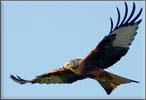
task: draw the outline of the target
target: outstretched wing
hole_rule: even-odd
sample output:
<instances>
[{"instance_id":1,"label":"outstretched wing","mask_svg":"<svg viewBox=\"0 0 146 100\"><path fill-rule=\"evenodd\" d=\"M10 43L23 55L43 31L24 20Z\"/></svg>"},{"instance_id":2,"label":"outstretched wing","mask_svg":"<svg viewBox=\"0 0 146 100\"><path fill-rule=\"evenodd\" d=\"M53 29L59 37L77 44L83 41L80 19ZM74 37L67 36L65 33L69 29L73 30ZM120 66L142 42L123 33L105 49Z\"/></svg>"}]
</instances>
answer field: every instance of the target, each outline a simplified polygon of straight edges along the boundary
<instances>
[{"instance_id":1,"label":"outstretched wing","mask_svg":"<svg viewBox=\"0 0 146 100\"><path fill-rule=\"evenodd\" d=\"M53 83L72 83L78 80L84 79L84 77L79 76L73 73L71 70L63 68L59 68L61 69L57 69L44 74L36 77L35 79L29 80L25 80L21 78L18 76L17 77L17 78L12 75L9 77L16 82L21 84L30 83L40 83L40 84L44 83L48 84Z\"/></svg>"},{"instance_id":2,"label":"outstretched wing","mask_svg":"<svg viewBox=\"0 0 146 100\"><path fill-rule=\"evenodd\" d=\"M141 19L137 21L136 21L141 14L142 10L142 7L139 12L136 16L136 17L132 19L133 14L134 16L135 8L135 3L133 3L133 7L132 11L130 15L127 19L126 21L126 19L128 12L128 7L126 3L125 1L125 14L123 19L119 25L120 19L120 12L118 8L117 7L118 16L118 20L116 25L114 29L113 28L113 22L111 17L111 29L109 35L104 37L104 38L98 45L95 49L93 49L91 53L83 60L81 64L83 65L82 71L87 71L91 70L91 69L96 67L101 68L107 68L114 64L115 63L119 60L120 60L120 58L126 54L128 50L130 45L134 39L135 35L136 35L136 31L138 28L139 23L142 21Z\"/></svg>"}]
</instances>

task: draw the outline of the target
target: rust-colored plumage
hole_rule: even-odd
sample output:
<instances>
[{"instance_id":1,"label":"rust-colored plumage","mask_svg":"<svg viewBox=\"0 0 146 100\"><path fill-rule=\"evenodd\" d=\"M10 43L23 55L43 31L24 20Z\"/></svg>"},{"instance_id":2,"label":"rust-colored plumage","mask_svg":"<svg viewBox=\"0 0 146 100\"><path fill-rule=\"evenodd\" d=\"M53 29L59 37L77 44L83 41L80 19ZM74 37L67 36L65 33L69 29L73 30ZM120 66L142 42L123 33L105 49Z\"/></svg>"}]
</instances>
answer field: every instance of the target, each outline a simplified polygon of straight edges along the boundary
<instances>
[{"instance_id":1,"label":"rust-colored plumage","mask_svg":"<svg viewBox=\"0 0 146 100\"><path fill-rule=\"evenodd\" d=\"M44 83L48 84L53 83L72 83L78 80L81 80L87 78L91 78L97 80L105 90L107 94L110 94L118 85L132 82L139 83L139 82L132 80L116 75L115 75L104 70L105 69L111 66L121 59L121 57L125 55L128 51L129 47L134 39L135 36L137 32L136 31L138 28L138 26L142 20L143 19L141 19L137 21L142 12L142 7L136 17L132 18L134 14L136 6L134 2L133 4L133 8L131 13L127 19L128 9L128 7L126 1L125 4L125 14L120 24L120 12L118 8L117 7L118 17L117 23L114 29L113 28L113 22L112 18L110 18L111 22L111 28L110 33L106 36L104 38L88 55L88 56L83 59L77 59L68 61L62 68L51 71L37 77L31 80L25 80L19 77L19 76L16 77L12 75L9 77L16 82L21 84L30 83L34 84L35 83Z\"/></svg>"}]
</instances>

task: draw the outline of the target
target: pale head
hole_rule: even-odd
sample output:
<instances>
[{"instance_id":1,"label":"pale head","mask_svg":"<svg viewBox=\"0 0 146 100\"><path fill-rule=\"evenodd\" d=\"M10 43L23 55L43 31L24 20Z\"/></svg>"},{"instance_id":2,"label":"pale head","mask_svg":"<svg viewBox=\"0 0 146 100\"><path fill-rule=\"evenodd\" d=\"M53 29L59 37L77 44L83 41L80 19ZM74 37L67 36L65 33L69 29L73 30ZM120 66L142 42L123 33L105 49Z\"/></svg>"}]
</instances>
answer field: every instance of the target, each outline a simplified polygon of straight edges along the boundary
<instances>
[{"instance_id":1,"label":"pale head","mask_svg":"<svg viewBox=\"0 0 146 100\"><path fill-rule=\"evenodd\" d=\"M74 59L76 60L71 60L66 62L64 68L67 68L75 70L77 67L78 69L78 61L81 59Z\"/></svg>"}]
</instances>

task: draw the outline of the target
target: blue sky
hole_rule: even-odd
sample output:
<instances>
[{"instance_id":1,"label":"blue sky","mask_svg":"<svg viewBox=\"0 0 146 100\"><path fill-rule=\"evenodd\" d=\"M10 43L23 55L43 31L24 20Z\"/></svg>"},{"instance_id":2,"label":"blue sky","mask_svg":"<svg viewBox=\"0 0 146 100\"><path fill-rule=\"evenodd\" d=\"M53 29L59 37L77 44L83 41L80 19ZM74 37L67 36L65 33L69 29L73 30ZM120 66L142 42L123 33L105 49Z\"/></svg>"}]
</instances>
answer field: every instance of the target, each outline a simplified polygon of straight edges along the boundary
<instances>
[{"instance_id":1,"label":"blue sky","mask_svg":"<svg viewBox=\"0 0 146 100\"><path fill-rule=\"evenodd\" d=\"M143 10L142 14L140 17L143 21L139 26L138 33L134 41L130 47L130 49L126 56L125 56L118 62L111 67L106 70L115 74L131 79L136 80L140 82L139 84L133 83L121 85L112 92L111 95L106 95L104 90L99 83L94 80L90 79L81 80L76 82L72 84L37 84L33 85L29 84L22 85L15 83L9 78L10 74L18 75L25 79L31 79L38 75L42 74L51 70L56 69L64 65L66 61L73 59L86 57L89 52L102 40L104 36L108 34L110 30L110 17L112 17L115 25L117 18L117 14L116 7L118 7L121 13L122 18L124 15L124 2L116 2L83 1L43 1L36 1L38 2L30 1L29 2L23 1L2 1L2 34L1 32L2 40L2 94L1 92L2 99L16 99L20 98L27 99L27 98L34 99L49 99L58 98L63 99L67 98L76 99L90 98L94 99L109 98L145 98L145 28L145 1L136 1L136 15L142 6ZM129 12L131 11L133 2L127 2L129 8Z\"/></svg>"}]
</instances>

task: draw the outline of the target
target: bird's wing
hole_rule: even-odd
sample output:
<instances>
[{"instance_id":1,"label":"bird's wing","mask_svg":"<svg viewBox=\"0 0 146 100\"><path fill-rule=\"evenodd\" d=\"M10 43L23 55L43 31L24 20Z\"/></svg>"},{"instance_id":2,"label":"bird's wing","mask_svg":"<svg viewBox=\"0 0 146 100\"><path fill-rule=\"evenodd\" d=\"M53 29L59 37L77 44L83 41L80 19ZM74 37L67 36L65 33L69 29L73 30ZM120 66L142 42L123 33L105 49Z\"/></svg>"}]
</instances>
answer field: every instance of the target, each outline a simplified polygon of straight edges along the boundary
<instances>
[{"instance_id":1,"label":"bird's wing","mask_svg":"<svg viewBox=\"0 0 146 100\"><path fill-rule=\"evenodd\" d=\"M131 13L129 17L127 18L128 11L128 7L126 3L125 1L125 14L123 19L120 24L120 12L118 8L117 7L118 16L118 20L116 25L114 29L113 28L113 22L111 18L111 29L109 35L105 36L103 40L97 45L95 49L93 49L89 55L84 59L83 60L81 64L82 64L82 71L87 71L91 70L91 69L96 67L101 68L107 68L114 64L115 63L119 60L120 60L120 58L126 54L128 50L130 45L134 39L135 36L137 32L136 31L138 28L139 23L143 20L141 19L137 21L135 21L139 18L140 14L141 16L142 8L140 10L138 14L132 19L133 16L135 11L135 3L133 3L133 8Z\"/></svg>"},{"instance_id":2,"label":"bird's wing","mask_svg":"<svg viewBox=\"0 0 146 100\"><path fill-rule=\"evenodd\" d=\"M70 83L74 82L78 80L84 79L84 77L79 76L73 73L71 70L63 68L59 68L61 69L57 69L49 72L42 75L38 76L35 78L31 80L25 80L19 77L20 76L14 77L12 74L10 77L12 80L16 82L21 84L30 83L40 83L40 84L44 83L48 84L53 83Z\"/></svg>"}]
</instances>

